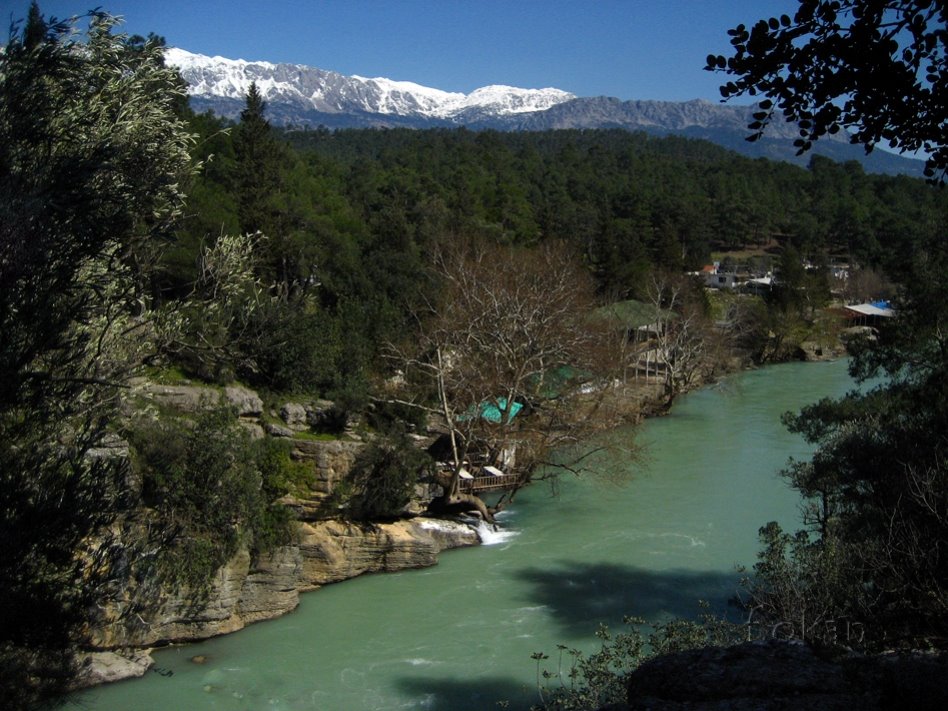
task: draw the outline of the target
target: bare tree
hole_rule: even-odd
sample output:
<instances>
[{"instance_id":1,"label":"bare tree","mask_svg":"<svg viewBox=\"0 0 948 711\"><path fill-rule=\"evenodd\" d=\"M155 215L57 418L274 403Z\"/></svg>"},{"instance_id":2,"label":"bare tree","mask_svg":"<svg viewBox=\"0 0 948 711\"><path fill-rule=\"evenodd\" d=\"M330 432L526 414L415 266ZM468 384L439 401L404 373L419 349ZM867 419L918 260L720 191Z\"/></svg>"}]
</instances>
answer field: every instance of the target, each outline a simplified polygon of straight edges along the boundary
<instances>
[{"instance_id":1,"label":"bare tree","mask_svg":"<svg viewBox=\"0 0 948 711\"><path fill-rule=\"evenodd\" d=\"M674 274L653 274L648 289L648 298L655 310L657 320L652 347L664 376L664 394L668 402L685 389L707 375L719 358L717 351L720 339L714 334L713 325L705 312L698 287L686 276Z\"/></svg>"},{"instance_id":2,"label":"bare tree","mask_svg":"<svg viewBox=\"0 0 948 711\"><path fill-rule=\"evenodd\" d=\"M409 346L392 349L417 391L412 401L441 416L450 445L449 470L443 478L444 496L435 504L445 510L476 510L489 521L497 507L490 511L479 497L462 492L461 478L467 467L485 466L503 470L511 483L501 505L551 461L550 454L616 423L612 408L605 405L618 361L618 338L589 317L594 303L592 278L562 244L548 244L529 250L473 242L446 250L436 257L436 270L443 287L438 301L430 304L420 317L417 339ZM559 466L573 467L590 451L581 446Z\"/></svg>"}]
</instances>

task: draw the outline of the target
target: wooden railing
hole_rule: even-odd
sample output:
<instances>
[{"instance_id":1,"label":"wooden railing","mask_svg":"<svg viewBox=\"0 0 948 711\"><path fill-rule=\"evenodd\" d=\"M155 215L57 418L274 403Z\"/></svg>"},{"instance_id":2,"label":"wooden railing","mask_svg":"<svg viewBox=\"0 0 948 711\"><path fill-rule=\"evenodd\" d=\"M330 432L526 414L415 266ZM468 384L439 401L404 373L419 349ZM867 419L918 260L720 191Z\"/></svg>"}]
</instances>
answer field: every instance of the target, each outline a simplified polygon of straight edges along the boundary
<instances>
[{"instance_id":1,"label":"wooden railing","mask_svg":"<svg viewBox=\"0 0 948 711\"><path fill-rule=\"evenodd\" d=\"M477 494L514 489L522 485L521 477L514 475L509 475L498 476L487 474L476 475L472 478L461 478L459 481L460 490L465 493Z\"/></svg>"}]
</instances>

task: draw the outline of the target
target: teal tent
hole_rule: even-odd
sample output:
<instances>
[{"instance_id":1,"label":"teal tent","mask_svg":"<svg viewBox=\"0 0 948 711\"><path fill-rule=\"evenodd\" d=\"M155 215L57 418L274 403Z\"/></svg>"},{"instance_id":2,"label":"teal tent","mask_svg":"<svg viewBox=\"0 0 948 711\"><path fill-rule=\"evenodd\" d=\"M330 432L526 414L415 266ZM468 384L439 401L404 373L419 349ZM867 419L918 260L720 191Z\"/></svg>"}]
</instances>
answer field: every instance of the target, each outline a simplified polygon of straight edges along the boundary
<instances>
[{"instance_id":1,"label":"teal tent","mask_svg":"<svg viewBox=\"0 0 948 711\"><path fill-rule=\"evenodd\" d=\"M492 401L484 401L478 407L478 416L490 422L498 424L502 423L504 412L507 408L507 399L502 397ZM515 401L511 404L509 417L512 420L523 407L522 403ZM458 418L459 420L464 421L472 418L474 413L470 412Z\"/></svg>"}]
</instances>

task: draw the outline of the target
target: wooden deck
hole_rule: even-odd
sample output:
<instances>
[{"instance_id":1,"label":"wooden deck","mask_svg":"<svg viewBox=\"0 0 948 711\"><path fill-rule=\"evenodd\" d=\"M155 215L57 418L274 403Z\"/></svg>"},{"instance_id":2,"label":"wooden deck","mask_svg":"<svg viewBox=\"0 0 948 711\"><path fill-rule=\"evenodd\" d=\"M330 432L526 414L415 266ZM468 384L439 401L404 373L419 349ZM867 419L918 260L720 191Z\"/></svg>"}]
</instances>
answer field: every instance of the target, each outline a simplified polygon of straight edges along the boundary
<instances>
[{"instance_id":1,"label":"wooden deck","mask_svg":"<svg viewBox=\"0 0 948 711\"><path fill-rule=\"evenodd\" d=\"M467 493L476 494L514 489L522 483L519 477L513 476L488 476L476 476L471 479L460 479L460 488L462 492Z\"/></svg>"}]
</instances>

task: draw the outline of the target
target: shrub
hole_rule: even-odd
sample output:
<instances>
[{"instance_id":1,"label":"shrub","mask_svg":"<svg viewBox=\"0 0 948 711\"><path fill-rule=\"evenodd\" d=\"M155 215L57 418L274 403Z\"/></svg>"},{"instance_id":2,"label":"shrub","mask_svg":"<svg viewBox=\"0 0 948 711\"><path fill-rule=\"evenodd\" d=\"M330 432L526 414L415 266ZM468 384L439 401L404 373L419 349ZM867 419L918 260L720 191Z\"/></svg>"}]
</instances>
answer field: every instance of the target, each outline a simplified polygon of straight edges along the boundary
<instances>
[{"instance_id":1,"label":"shrub","mask_svg":"<svg viewBox=\"0 0 948 711\"><path fill-rule=\"evenodd\" d=\"M128 434L134 453L134 464L141 477L144 503L153 510L159 525L153 526L149 545L157 545L158 553L142 573L176 585L186 585L195 590L204 589L214 572L234 554L242 543L247 543L256 554L288 542L291 534L289 510L273 501L287 492L300 476L280 443L267 439L255 441L242 429L230 409L222 408L201 413L194 422L178 419L136 424Z\"/></svg>"},{"instance_id":2,"label":"shrub","mask_svg":"<svg viewBox=\"0 0 948 711\"><path fill-rule=\"evenodd\" d=\"M410 501L420 472L430 466L432 460L426 453L416 448L405 434L397 434L375 441L360 452L346 480L346 485L351 493L345 507L348 517L365 521L398 517Z\"/></svg>"}]
</instances>

